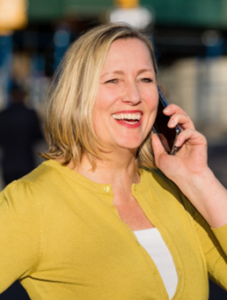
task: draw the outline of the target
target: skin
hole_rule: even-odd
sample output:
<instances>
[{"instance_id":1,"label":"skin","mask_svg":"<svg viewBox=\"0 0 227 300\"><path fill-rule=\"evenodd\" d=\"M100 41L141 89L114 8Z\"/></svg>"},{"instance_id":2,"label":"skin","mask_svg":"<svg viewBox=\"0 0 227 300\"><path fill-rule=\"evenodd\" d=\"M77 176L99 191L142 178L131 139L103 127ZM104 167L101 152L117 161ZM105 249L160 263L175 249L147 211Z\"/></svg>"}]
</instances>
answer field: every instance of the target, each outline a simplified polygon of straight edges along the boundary
<instances>
[{"instance_id":1,"label":"skin","mask_svg":"<svg viewBox=\"0 0 227 300\"><path fill-rule=\"evenodd\" d=\"M168 155L164 150L159 140L156 135L152 135L152 144L154 152L156 165L169 178L176 183L176 184L191 202L204 218L211 227L218 228L227 224L227 191L221 184L214 175L207 163L207 142L204 136L195 130L195 128L191 120L182 109L175 105L171 104L164 111L165 115L172 116L169 122L169 127L173 127L180 124L183 129L182 133L178 136L176 144L179 148L179 149L175 156Z\"/></svg>"},{"instance_id":2,"label":"skin","mask_svg":"<svg viewBox=\"0 0 227 300\"><path fill-rule=\"evenodd\" d=\"M145 138L150 130L154 122L157 113L158 95L154 69L147 46L139 40L130 38L132 39L121 39L113 42L110 48L104 65L101 74L97 97L94 107L93 123L96 134L99 139L114 155L131 153L134 158L137 150ZM138 112L142 112L142 118L141 125L136 128L131 128L130 124L116 122L112 115L119 112Z\"/></svg>"},{"instance_id":3,"label":"skin","mask_svg":"<svg viewBox=\"0 0 227 300\"><path fill-rule=\"evenodd\" d=\"M101 74L97 96L94 108L93 123L96 134L107 151L105 160L98 160L96 170L92 173L90 162L84 154L80 165L73 169L91 180L98 183L111 184L114 194L114 204L122 220L133 230L139 230L153 227L131 193L131 184L140 182L140 177L135 168L136 151L147 135L153 124L156 116L158 101L157 84L152 61L146 45L138 39L130 38L113 41L110 48ZM226 190L215 177L207 164L207 143L205 137L196 131L191 120L183 110L177 106L171 104L163 112L170 117L169 128L180 124L183 130L177 139L177 145L179 149L175 156L168 155L156 135L152 135L152 143L157 167L169 178L174 181L206 220L211 227L217 228L227 224L227 194ZM139 126L135 127L119 123L113 118L113 114L122 111L140 111L142 116Z\"/></svg>"},{"instance_id":4,"label":"skin","mask_svg":"<svg viewBox=\"0 0 227 300\"><path fill-rule=\"evenodd\" d=\"M114 194L114 204L122 220L134 230L139 229L150 228L153 226L147 218L131 193L131 184L140 182L140 177L135 167L135 160L137 150L149 132L154 122L156 116L158 103L158 95L157 86L153 64L147 46L138 39L132 38L115 40L111 46L101 73L97 96L94 107L93 120L94 129L98 138L108 151L105 155L107 160L97 160L97 169L92 173L91 166L86 156L84 154L80 166L74 169L84 176L95 182L102 183L111 184ZM124 111L127 112L139 111L142 116L139 126L135 127L117 122L113 117L113 114Z\"/></svg>"}]
</instances>

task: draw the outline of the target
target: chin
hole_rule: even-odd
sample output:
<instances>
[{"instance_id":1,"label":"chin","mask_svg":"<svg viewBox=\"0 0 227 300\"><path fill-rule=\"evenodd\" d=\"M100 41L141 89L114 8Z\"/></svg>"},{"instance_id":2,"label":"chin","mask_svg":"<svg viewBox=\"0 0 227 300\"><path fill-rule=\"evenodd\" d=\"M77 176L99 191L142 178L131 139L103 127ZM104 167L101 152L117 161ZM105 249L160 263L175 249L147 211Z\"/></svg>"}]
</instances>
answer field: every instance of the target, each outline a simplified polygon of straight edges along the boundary
<instances>
[{"instance_id":1,"label":"chin","mask_svg":"<svg viewBox=\"0 0 227 300\"><path fill-rule=\"evenodd\" d=\"M132 141L127 140L126 142L119 143L118 146L122 148L130 150L134 150L137 151L137 150L140 146L142 143L142 141L136 141L138 142Z\"/></svg>"}]
</instances>

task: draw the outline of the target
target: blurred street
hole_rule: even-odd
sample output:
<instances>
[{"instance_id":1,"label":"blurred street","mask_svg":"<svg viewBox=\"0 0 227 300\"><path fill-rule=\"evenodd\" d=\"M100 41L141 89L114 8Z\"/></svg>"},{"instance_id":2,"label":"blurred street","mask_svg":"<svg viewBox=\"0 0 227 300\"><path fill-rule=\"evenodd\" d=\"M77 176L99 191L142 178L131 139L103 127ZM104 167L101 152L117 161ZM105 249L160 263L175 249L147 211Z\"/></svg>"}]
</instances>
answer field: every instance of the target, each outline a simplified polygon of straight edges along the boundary
<instances>
[{"instance_id":1,"label":"blurred street","mask_svg":"<svg viewBox=\"0 0 227 300\"><path fill-rule=\"evenodd\" d=\"M210 167L213 171L216 176L226 188L227 186L227 136L226 139L222 140L219 142L211 143L208 148L208 162Z\"/></svg>"},{"instance_id":2,"label":"blurred street","mask_svg":"<svg viewBox=\"0 0 227 300\"><path fill-rule=\"evenodd\" d=\"M37 143L35 147L34 146L35 159L35 163L37 167L43 160L42 157L37 153L41 153L43 152L47 149L46 142L44 141L40 141L42 142ZM4 187L4 185L2 177L2 171L0 167L0 192ZM0 152L0 161L1 159L1 150Z\"/></svg>"}]
</instances>

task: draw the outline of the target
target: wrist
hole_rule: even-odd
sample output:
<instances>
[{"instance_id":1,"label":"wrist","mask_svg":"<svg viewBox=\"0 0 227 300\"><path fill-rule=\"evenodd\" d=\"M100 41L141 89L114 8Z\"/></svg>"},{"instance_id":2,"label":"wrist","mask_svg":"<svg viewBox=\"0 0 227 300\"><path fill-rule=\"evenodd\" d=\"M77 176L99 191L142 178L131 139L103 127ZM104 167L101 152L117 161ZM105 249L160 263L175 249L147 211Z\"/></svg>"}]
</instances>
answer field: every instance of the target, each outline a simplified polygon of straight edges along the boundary
<instances>
[{"instance_id":1,"label":"wrist","mask_svg":"<svg viewBox=\"0 0 227 300\"><path fill-rule=\"evenodd\" d=\"M187 184L184 185L182 191L189 200L198 211L205 219L211 227L216 228L220 227L227 224L227 192L225 188L219 181L215 176L211 169L207 167L204 171L198 174L191 175L191 178L187 178Z\"/></svg>"},{"instance_id":2,"label":"wrist","mask_svg":"<svg viewBox=\"0 0 227 300\"><path fill-rule=\"evenodd\" d=\"M179 188L184 190L185 191L183 193L187 192L185 190L189 190L190 192L197 193L201 195L206 189L207 185L209 185L209 183L213 183L217 179L211 169L207 166L200 172L194 173L188 172L184 174L180 173L177 173L181 175L174 176L172 180L177 184Z\"/></svg>"},{"instance_id":3,"label":"wrist","mask_svg":"<svg viewBox=\"0 0 227 300\"><path fill-rule=\"evenodd\" d=\"M193 188L195 193L196 192L199 193L201 195L205 194L206 195L207 188L214 184L214 182L219 182L217 178L215 176L212 170L208 167L206 167L203 171L192 175L187 178L189 184L191 188Z\"/></svg>"}]
</instances>

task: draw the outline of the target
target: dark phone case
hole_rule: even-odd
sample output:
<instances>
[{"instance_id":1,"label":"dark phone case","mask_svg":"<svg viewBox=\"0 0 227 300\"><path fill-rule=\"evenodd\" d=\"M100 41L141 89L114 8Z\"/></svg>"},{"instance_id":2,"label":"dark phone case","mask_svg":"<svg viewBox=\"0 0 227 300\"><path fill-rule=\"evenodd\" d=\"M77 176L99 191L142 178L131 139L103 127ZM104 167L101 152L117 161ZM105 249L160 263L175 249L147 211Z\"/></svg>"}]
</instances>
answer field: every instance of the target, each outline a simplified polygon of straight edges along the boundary
<instances>
[{"instance_id":1,"label":"dark phone case","mask_svg":"<svg viewBox=\"0 0 227 300\"><path fill-rule=\"evenodd\" d=\"M181 131L180 127L176 126L175 128L169 128L167 125L170 118L162 113L163 109L168 106L168 104L160 89L161 88L158 88L159 96L159 105L156 119L154 124L153 127L154 132L157 134L161 133L166 139L168 143L170 150L170 151L167 150L163 144L163 146L168 153L172 155L176 154L177 147L175 147L175 142L177 137Z\"/></svg>"}]
</instances>

